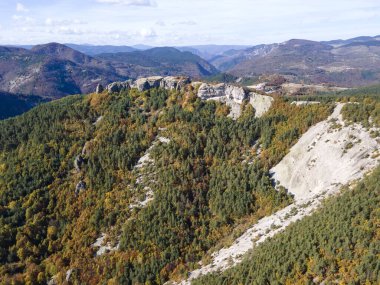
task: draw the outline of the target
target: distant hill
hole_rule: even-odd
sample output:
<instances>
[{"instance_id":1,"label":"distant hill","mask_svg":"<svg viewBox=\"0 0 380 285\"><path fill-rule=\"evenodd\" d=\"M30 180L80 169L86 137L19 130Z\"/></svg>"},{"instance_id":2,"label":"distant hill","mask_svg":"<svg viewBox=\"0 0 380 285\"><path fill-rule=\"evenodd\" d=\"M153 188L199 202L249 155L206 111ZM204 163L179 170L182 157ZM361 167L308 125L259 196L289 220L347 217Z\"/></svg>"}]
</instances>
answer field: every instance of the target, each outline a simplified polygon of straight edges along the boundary
<instances>
[{"instance_id":1,"label":"distant hill","mask_svg":"<svg viewBox=\"0 0 380 285\"><path fill-rule=\"evenodd\" d=\"M52 43L50 44L35 46L30 50L20 48L4 47L0 47L0 90L6 92L21 94L40 96L52 99L59 98L71 94L92 92L98 83L105 84L112 81L124 79L124 77L118 75L112 65L81 53L61 44Z\"/></svg>"},{"instance_id":2,"label":"distant hill","mask_svg":"<svg viewBox=\"0 0 380 285\"><path fill-rule=\"evenodd\" d=\"M123 46L103 45L86 45L68 44L64 44L67 46L71 48L81 52L87 55L93 56L104 53L110 53L129 52L138 50L140 49L128 46Z\"/></svg>"},{"instance_id":3,"label":"distant hill","mask_svg":"<svg viewBox=\"0 0 380 285\"><path fill-rule=\"evenodd\" d=\"M320 42L295 39L279 44L261 45L240 51L229 51L220 56L213 58L210 62L222 71L227 72L235 76L257 76L275 74L280 74L285 76L291 81L309 83L326 83L348 87L363 86L377 83L380 79L380 37L359 37L354 39L325 42Z\"/></svg>"},{"instance_id":4,"label":"distant hill","mask_svg":"<svg viewBox=\"0 0 380 285\"><path fill-rule=\"evenodd\" d=\"M168 47L160 47L142 51L137 51L125 53L103 54L97 56L98 59L110 62L122 76L126 76L134 78L141 76L148 76L153 74L158 75L184 75L199 78L216 74L219 71L212 65L205 60L194 54L189 52L182 52L174 48Z\"/></svg>"},{"instance_id":5,"label":"distant hill","mask_svg":"<svg viewBox=\"0 0 380 285\"><path fill-rule=\"evenodd\" d=\"M215 57L223 54L228 52L232 50L243 50L250 47L251 46L243 45L197 45L193 46L184 46L174 47L181 51L188 51L199 56L203 58L203 59L210 60Z\"/></svg>"},{"instance_id":6,"label":"distant hill","mask_svg":"<svg viewBox=\"0 0 380 285\"><path fill-rule=\"evenodd\" d=\"M189 52L182 52L173 48L155 48L144 51L135 51L119 53L108 53L93 57L61 44L55 43L34 46L30 49L15 47L0 47L0 91L18 94L31 95L52 99L60 98L67 95L93 92L99 83L104 85L116 81L122 81L127 79L153 75L181 75L199 78L217 73L216 68L201 58ZM87 50L87 52L97 52L94 50ZM106 47L110 50L117 47Z\"/></svg>"}]
</instances>

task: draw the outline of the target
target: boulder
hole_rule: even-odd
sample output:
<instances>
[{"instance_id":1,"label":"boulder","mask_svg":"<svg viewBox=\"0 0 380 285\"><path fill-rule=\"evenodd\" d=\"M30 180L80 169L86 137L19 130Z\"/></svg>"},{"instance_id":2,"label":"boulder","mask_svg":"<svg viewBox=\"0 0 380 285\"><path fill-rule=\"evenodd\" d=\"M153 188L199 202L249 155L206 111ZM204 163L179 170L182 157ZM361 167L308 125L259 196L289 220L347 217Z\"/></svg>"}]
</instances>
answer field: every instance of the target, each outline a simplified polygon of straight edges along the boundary
<instances>
[{"instance_id":1,"label":"boulder","mask_svg":"<svg viewBox=\"0 0 380 285\"><path fill-rule=\"evenodd\" d=\"M81 168L84 162L84 160L82 156L80 155L76 156L76 157L74 161L74 166L76 171L79 172L81 171Z\"/></svg>"},{"instance_id":2,"label":"boulder","mask_svg":"<svg viewBox=\"0 0 380 285\"><path fill-rule=\"evenodd\" d=\"M80 180L76 186L75 192L76 196L83 191L85 191L87 186L85 182L82 180Z\"/></svg>"},{"instance_id":3,"label":"boulder","mask_svg":"<svg viewBox=\"0 0 380 285\"><path fill-rule=\"evenodd\" d=\"M159 88L163 79L163 77L159 76L151 76L153 77L148 77L147 80L150 88Z\"/></svg>"},{"instance_id":4,"label":"boulder","mask_svg":"<svg viewBox=\"0 0 380 285\"><path fill-rule=\"evenodd\" d=\"M124 82L114 82L108 85L106 88L109 93L121 93L119 92L123 91L127 90L131 88L131 81L126 81Z\"/></svg>"},{"instance_id":5,"label":"boulder","mask_svg":"<svg viewBox=\"0 0 380 285\"><path fill-rule=\"evenodd\" d=\"M225 95L225 85L224 83L213 85L206 83L204 83L199 87L197 96L204 100L210 99L216 97L224 97Z\"/></svg>"},{"instance_id":6,"label":"boulder","mask_svg":"<svg viewBox=\"0 0 380 285\"><path fill-rule=\"evenodd\" d=\"M225 97L220 99L231 100L240 104L244 101L243 100L247 98L247 92L244 88L232 85L228 85L223 83L214 85L205 83L204 83L202 84L201 84L198 90L198 96L202 99L207 99L223 97Z\"/></svg>"},{"instance_id":7,"label":"boulder","mask_svg":"<svg viewBox=\"0 0 380 285\"><path fill-rule=\"evenodd\" d=\"M191 79L188 77L181 77L177 84L177 90L181 90L183 88L187 85L191 83Z\"/></svg>"},{"instance_id":8,"label":"boulder","mask_svg":"<svg viewBox=\"0 0 380 285\"><path fill-rule=\"evenodd\" d=\"M134 88L135 86L141 93L141 91L145 91L154 88L159 88L163 79L163 77L159 76L151 76L153 77L141 78L137 79L134 84Z\"/></svg>"},{"instance_id":9,"label":"boulder","mask_svg":"<svg viewBox=\"0 0 380 285\"><path fill-rule=\"evenodd\" d=\"M168 90L180 90L186 86L186 85L191 83L191 82L190 78L186 77L179 77L170 76L163 78L163 80L161 81L161 85L160 87L165 89Z\"/></svg>"},{"instance_id":10,"label":"boulder","mask_svg":"<svg viewBox=\"0 0 380 285\"><path fill-rule=\"evenodd\" d=\"M89 140L91 141L87 141L83 147L82 150L82 154L81 152L82 157L84 156L88 156L90 153L93 145L93 141L95 140Z\"/></svg>"},{"instance_id":11,"label":"boulder","mask_svg":"<svg viewBox=\"0 0 380 285\"><path fill-rule=\"evenodd\" d=\"M251 94L250 92L250 103L253 107L255 110L255 117L260 117L266 113L270 108L271 107L274 100L273 97L263 95L252 92Z\"/></svg>"},{"instance_id":12,"label":"boulder","mask_svg":"<svg viewBox=\"0 0 380 285\"><path fill-rule=\"evenodd\" d=\"M53 276L47 283L47 285L57 285L56 279L55 281L56 276Z\"/></svg>"},{"instance_id":13,"label":"boulder","mask_svg":"<svg viewBox=\"0 0 380 285\"><path fill-rule=\"evenodd\" d=\"M231 85L226 85L225 90L225 95L227 98L228 99L232 100L237 103L242 104L243 100L245 100L247 97L247 92L244 88Z\"/></svg>"},{"instance_id":14,"label":"boulder","mask_svg":"<svg viewBox=\"0 0 380 285\"><path fill-rule=\"evenodd\" d=\"M103 92L104 90L104 89L103 85L99 84L98 84L96 88L96 94L99 94Z\"/></svg>"},{"instance_id":15,"label":"boulder","mask_svg":"<svg viewBox=\"0 0 380 285\"><path fill-rule=\"evenodd\" d=\"M73 273L73 269L69 269L66 273L66 279L65 277L66 282L69 282L72 274Z\"/></svg>"}]
</instances>

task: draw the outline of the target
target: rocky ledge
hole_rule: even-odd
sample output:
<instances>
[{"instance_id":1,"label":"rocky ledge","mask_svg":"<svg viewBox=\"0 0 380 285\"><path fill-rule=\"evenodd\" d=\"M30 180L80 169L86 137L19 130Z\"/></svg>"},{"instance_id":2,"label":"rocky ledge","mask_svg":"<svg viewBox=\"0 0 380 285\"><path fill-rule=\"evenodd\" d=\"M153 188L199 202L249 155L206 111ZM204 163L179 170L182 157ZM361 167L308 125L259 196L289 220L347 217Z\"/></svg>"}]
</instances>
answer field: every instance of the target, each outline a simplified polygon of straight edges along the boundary
<instances>
[{"instance_id":1,"label":"rocky ledge","mask_svg":"<svg viewBox=\"0 0 380 285\"><path fill-rule=\"evenodd\" d=\"M190 84L193 88L197 89L197 96L204 100L217 100L225 103L230 106L231 110L230 116L235 119L240 116L240 105L246 100L253 106L256 111L256 116L258 117L264 114L271 106L273 98L269 96L266 96L251 92L247 88L223 83L215 84L200 82L191 82L190 78L178 76L179 77L171 76L164 77L158 76L150 76L152 77L140 78L134 81L133 80L129 80L122 82L114 82L108 85L104 88L100 85L96 88L96 92L99 93L106 91L109 93L117 93L134 88L138 89L140 91L145 91L154 88L163 88L167 90L181 90L185 87Z\"/></svg>"},{"instance_id":2,"label":"rocky ledge","mask_svg":"<svg viewBox=\"0 0 380 285\"><path fill-rule=\"evenodd\" d=\"M111 93L118 93L132 88L136 88L140 91L145 91L154 88L163 88L169 90L180 90L186 86L186 85L191 83L190 78L186 77L179 77L169 76L167 77L155 76L144 78L140 78L134 81L133 80L129 80L122 82L114 82L106 86L105 90ZM99 84L96 89L96 93L101 93L105 89Z\"/></svg>"}]
</instances>

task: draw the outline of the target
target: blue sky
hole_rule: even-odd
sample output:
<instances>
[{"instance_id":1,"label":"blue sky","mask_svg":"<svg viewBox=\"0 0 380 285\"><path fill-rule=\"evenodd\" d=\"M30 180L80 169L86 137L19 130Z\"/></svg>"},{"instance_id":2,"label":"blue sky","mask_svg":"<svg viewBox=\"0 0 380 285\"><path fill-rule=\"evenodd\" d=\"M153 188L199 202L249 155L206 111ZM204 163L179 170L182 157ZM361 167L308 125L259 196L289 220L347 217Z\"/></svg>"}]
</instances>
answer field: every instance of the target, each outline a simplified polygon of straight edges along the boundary
<instances>
[{"instance_id":1,"label":"blue sky","mask_svg":"<svg viewBox=\"0 0 380 285\"><path fill-rule=\"evenodd\" d=\"M169 45L222 44L238 44L251 45L265 43L281 42L293 38L301 38L315 40L324 40L355 37L361 35L380 35L380 0L234 0L230 1L202 0L14 0L0 0L0 44L33 44L50 42L124 45L145 44L158 46Z\"/></svg>"}]
</instances>

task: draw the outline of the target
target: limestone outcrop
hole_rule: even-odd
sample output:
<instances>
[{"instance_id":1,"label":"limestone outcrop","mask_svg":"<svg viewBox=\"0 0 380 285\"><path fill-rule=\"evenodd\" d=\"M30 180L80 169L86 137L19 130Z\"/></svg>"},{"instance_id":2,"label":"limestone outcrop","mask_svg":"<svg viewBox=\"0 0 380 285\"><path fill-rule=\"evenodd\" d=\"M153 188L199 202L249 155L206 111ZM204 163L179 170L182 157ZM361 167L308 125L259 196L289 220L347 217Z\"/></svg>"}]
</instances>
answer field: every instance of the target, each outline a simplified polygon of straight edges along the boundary
<instances>
[{"instance_id":1,"label":"limestone outcrop","mask_svg":"<svg viewBox=\"0 0 380 285\"><path fill-rule=\"evenodd\" d=\"M107 84L106 90L110 93L119 93L119 92L127 90L131 88L131 81L127 80L129 81L121 82L114 82L108 85Z\"/></svg>"},{"instance_id":2,"label":"limestone outcrop","mask_svg":"<svg viewBox=\"0 0 380 285\"><path fill-rule=\"evenodd\" d=\"M255 115L256 117L260 117L266 113L272 105L273 101L274 101L273 97L259 94L255 93L251 92L253 93L250 93L250 103L253 107L255 110Z\"/></svg>"},{"instance_id":3,"label":"limestone outcrop","mask_svg":"<svg viewBox=\"0 0 380 285\"><path fill-rule=\"evenodd\" d=\"M86 183L82 180L80 180L76 186L75 193L77 197L81 192L85 191L87 187Z\"/></svg>"},{"instance_id":4,"label":"limestone outcrop","mask_svg":"<svg viewBox=\"0 0 380 285\"><path fill-rule=\"evenodd\" d=\"M104 89L103 85L99 84L98 84L96 88L96 94L99 94L103 92L104 90Z\"/></svg>"},{"instance_id":5,"label":"limestone outcrop","mask_svg":"<svg viewBox=\"0 0 380 285\"><path fill-rule=\"evenodd\" d=\"M191 83L191 82L190 78L186 77L181 77L167 76L169 77L164 77L161 83L160 87L169 90L180 90L186 86L186 85Z\"/></svg>"},{"instance_id":6,"label":"limestone outcrop","mask_svg":"<svg viewBox=\"0 0 380 285\"><path fill-rule=\"evenodd\" d=\"M216 98L221 97L225 97L225 98L241 104L243 100L247 98L248 94L247 90L242 87L240 87L223 83L218 84L214 84L202 83L199 88L197 96L204 100Z\"/></svg>"},{"instance_id":7,"label":"limestone outcrop","mask_svg":"<svg viewBox=\"0 0 380 285\"><path fill-rule=\"evenodd\" d=\"M79 172L80 172L83 164L85 162L82 156L80 155L78 155L74 160L74 166L76 171Z\"/></svg>"},{"instance_id":8,"label":"limestone outcrop","mask_svg":"<svg viewBox=\"0 0 380 285\"><path fill-rule=\"evenodd\" d=\"M140 92L155 88L162 88L168 90L181 90L185 87L190 84L193 88L197 89L197 96L203 100L217 100L226 104L231 108L230 117L235 119L239 117L241 112L240 107L244 100L247 100L254 108L256 112L256 117L259 117L268 111L272 104L273 98L269 96L262 95L252 92L250 93L248 89L230 84L223 83L215 84L200 82L192 82L189 77L175 76L169 76L165 77L159 76L150 76L152 77L140 78L134 81L130 80L123 82L115 82L108 85L105 89L110 93L118 93L133 88L137 88ZM97 92L101 90L101 89L98 85Z\"/></svg>"},{"instance_id":9,"label":"limestone outcrop","mask_svg":"<svg viewBox=\"0 0 380 285\"><path fill-rule=\"evenodd\" d=\"M145 91L154 88L159 88L163 79L163 77L159 76L151 76L153 77L141 78L136 80L131 86L137 88L141 93L141 91Z\"/></svg>"}]
</instances>

